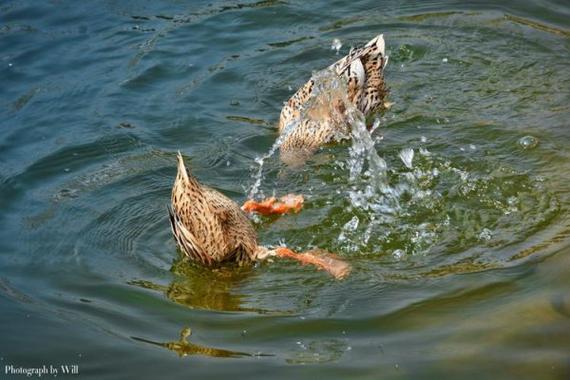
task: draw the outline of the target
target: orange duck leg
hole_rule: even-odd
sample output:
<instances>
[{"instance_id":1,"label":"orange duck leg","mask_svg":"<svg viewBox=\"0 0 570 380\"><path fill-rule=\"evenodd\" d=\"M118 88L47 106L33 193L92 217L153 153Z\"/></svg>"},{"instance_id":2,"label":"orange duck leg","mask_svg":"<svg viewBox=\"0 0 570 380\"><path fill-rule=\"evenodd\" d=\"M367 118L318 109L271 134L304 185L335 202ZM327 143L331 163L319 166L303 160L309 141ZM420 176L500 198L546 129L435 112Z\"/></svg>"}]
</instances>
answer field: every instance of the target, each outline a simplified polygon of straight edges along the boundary
<instances>
[{"instance_id":1,"label":"orange duck leg","mask_svg":"<svg viewBox=\"0 0 570 380\"><path fill-rule=\"evenodd\" d=\"M341 279L345 278L350 274L351 266L347 263L334 256L334 255L326 251L319 249L315 249L299 254L285 247L279 247L274 250L276 257L292 259L300 262L303 264L310 264L326 271L337 279Z\"/></svg>"},{"instance_id":2,"label":"orange duck leg","mask_svg":"<svg viewBox=\"0 0 570 380\"><path fill-rule=\"evenodd\" d=\"M247 200L242 207L242 210L251 213L255 212L265 216L274 215L281 215L293 212L296 213L302 209L304 200L302 195L288 194L278 199L274 197L268 198L260 202L253 200Z\"/></svg>"}]
</instances>

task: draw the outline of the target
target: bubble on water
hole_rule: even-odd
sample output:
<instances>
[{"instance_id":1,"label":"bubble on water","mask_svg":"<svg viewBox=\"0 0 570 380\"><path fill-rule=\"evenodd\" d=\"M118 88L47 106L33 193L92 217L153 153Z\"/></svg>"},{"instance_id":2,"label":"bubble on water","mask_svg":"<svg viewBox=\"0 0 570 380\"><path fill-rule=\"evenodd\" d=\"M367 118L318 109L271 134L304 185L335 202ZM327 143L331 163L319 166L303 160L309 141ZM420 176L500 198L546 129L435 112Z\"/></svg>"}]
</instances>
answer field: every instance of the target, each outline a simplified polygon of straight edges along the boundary
<instances>
[{"instance_id":1,"label":"bubble on water","mask_svg":"<svg viewBox=\"0 0 570 380\"><path fill-rule=\"evenodd\" d=\"M427 138L426 136L422 136L421 135L420 140L422 143L426 143L427 142Z\"/></svg>"},{"instance_id":2,"label":"bubble on water","mask_svg":"<svg viewBox=\"0 0 570 380\"><path fill-rule=\"evenodd\" d=\"M335 50L337 54L338 54L342 46L340 39L336 38L334 39L333 40L331 46L331 50Z\"/></svg>"},{"instance_id":3,"label":"bubble on water","mask_svg":"<svg viewBox=\"0 0 570 380\"><path fill-rule=\"evenodd\" d=\"M400 158L407 168L412 169L412 163L414 156L414 150L411 148L405 148L400 151L399 156Z\"/></svg>"},{"instance_id":4,"label":"bubble on water","mask_svg":"<svg viewBox=\"0 0 570 380\"><path fill-rule=\"evenodd\" d=\"M532 149L536 147L539 143L539 139L533 136L529 135L520 138L519 141L519 145L524 149Z\"/></svg>"},{"instance_id":5,"label":"bubble on water","mask_svg":"<svg viewBox=\"0 0 570 380\"><path fill-rule=\"evenodd\" d=\"M448 58L443 58L442 61L443 63L447 63L448 62Z\"/></svg>"},{"instance_id":6,"label":"bubble on water","mask_svg":"<svg viewBox=\"0 0 570 380\"><path fill-rule=\"evenodd\" d=\"M469 147L471 150L476 150L477 149L475 145L474 144L470 144Z\"/></svg>"},{"instance_id":7,"label":"bubble on water","mask_svg":"<svg viewBox=\"0 0 570 380\"><path fill-rule=\"evenodd\" d=\"M488 241L491 240L493 233L492 235L492 231L486 228L484 228L479 235L479 239L484 241Z\"/></svg>"}]
</instances>

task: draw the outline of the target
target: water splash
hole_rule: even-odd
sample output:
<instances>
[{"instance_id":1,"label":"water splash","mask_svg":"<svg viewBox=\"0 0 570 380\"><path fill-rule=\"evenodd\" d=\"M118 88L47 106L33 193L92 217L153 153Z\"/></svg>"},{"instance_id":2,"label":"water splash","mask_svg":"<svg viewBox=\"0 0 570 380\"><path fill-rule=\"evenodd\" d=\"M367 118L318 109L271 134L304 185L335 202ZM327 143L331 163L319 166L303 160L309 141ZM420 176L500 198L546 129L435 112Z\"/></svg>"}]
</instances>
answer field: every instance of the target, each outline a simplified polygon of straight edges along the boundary
<instances>
[{"instance_id":1,"label":"water splash","mask_svg":"<svg viewBox=\"0 0 570 380\"><path fill-rule=\"evenodd\" d=\"M400 151L399 156L402 161L408 169L412 169L412 163L414 156L414 150L411 148L405 148Z\"/></svg>"},{"instance_id":2,"label":"water splash","mask_svg":"<svg viewBox=\"0 0 570 380\"><path fill-rule=\"evenodd\" d=\"M335 38L332 42L331 46L331 50L335 50L336 52L336 54L338 54L342 46L342 42L337 38Z\"/></svg>"},{"instance_id":3,"label":"water splash","mask_svg":"<svg viewBox=\"0 0 570 380\"><path fill-rule=\"evenodd\" d=\"M371 133L366 126L364 115L351 104L347 109L347 119L351 126L352 145L349 149L349 157L347 161L349 172L349 181L353 184L347 193L353 207L365 210L372 210L385 216L396 213L399 208L398 194L389 184L387 173L388 169L386 161L379 156ZM377 129L380 121L376 121L372 126L373 130Z\"/></svg>"},{"instance_id":4,"label":"water splash","mask_svg":"<svg viewBox=\"0 0 570 380\"><path fill-rule=\"evenodd\" d=\"M288 123L284 128L282 132L270 149L265 155L256 158L255 161L258 166L253 176L254 182L248 194L250 199L263 196L261 189L263 178L263 171L265 162L273 156L279 149L283 142L299 125L302 120L312 117L316 110L320 111L324 110L325 114L335 117L337 110L329 106L339 99L348 106L355 108L350 103L346 97L347 90L343 79L341 79L332 67L326 69L313 73L312 78L314 83L311 96L299 109L299 116ZM347 134L340 128L335 138L338 141L348 138ZM325 119L322 123L327 123L334 122Z\"/></svg>"}]
</instances>

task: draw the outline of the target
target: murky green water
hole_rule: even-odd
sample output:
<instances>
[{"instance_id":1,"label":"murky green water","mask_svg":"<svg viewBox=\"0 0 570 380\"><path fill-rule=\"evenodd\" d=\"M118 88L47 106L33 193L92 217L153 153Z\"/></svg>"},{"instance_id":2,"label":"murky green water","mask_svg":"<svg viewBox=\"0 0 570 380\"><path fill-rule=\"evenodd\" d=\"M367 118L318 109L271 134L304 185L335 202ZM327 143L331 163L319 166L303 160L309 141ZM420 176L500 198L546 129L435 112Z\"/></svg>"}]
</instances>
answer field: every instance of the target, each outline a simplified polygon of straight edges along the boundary
<instances>
[{"instance_id":1,"label":"murky green water","mask_svg":"<svg viewBox=\"0 0 570 380\"><path fill-rule=\"evenodd\" d=\"M5 377L6 366L23 367L78 365L81 378L315 378L487 378L570 379L570 124L570 6L559 0L514 3L392 2L268 1L252 2L44 2L12 1L0 3L0 373ZM325 148L300 170L284 169L275 156L265 160L260 190L265 194L294 192L306 194L306 207L301 214L256 222L262 244L285 243L299 250L315 245L338 253L355 268L349 279L338 282L310 268L283 261L251 268L210 271L180 261L169 228L166 207L175 170L175 151L182 150L198 178L241 203L254 184L258 159L267 153L277 137L274 129L282 103L317 70L339 59L330 44L337 37L343 44L339 54L384 32L390 59L386 75L394 107L379 118L380 124L372 135L377 157L387 162L383 194L364 167L355 174L352 142ZM409 168L399 155L415 152Z\"/></svg>"}]
</instances>

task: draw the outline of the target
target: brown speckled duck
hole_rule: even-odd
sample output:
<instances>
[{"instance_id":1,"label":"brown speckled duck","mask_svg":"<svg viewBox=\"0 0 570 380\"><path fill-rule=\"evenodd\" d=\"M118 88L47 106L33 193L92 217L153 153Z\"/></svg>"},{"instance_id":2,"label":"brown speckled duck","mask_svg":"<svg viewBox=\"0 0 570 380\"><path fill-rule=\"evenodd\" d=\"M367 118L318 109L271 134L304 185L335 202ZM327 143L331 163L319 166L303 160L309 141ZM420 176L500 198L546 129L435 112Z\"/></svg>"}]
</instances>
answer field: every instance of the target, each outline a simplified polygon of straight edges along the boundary
<instances>
[{"instance_id":1,"label":"brown speckled duck","mask_svg":"<svg viewBox=\"0 0 570 380\"><path fill-rule=\"evenodd\" d=\"M181 154L178 152L178 170L171 196L170 220L173 234L180 249L188 258L207 266L215 266L223 263L232 262L243 264L271 257L290 258L306 264L311 264L327 271L337 278L344 278L350 271L350 266L346 263L321 250L313 250L302 254L298 254L285 247L279 247L271 249L258 245L255 231L247 216L237 204L219 192L199 183L186 168Z\"/></svg>"},{"instance_id":2,"label":"brown speckled duck","mask_svg":"<svg viewBox=\"0 0 570 380\"><path fill-rule=\"evenodd\" d=\"M350 132L345 113L345 101L349 101L366 117L386 108L390 105L385 102L386 91L383 72L389 58L385 54L385 44L382 33L370 41L363 47L351 50L348 55L339 60L328 68L346 84L342 88L325 89L325 91L315 91L316 82L314 76L290 98L281 111L278 128L283 140L280 147L281 158L285 163L294 164L305 160L323 145L338 140L338 136L348 136ZM307 104L312 98L312 104Z\"/></svg>"}]
</instances>

